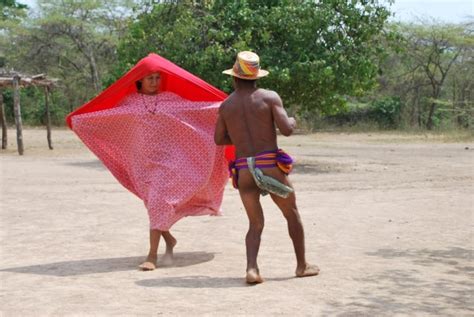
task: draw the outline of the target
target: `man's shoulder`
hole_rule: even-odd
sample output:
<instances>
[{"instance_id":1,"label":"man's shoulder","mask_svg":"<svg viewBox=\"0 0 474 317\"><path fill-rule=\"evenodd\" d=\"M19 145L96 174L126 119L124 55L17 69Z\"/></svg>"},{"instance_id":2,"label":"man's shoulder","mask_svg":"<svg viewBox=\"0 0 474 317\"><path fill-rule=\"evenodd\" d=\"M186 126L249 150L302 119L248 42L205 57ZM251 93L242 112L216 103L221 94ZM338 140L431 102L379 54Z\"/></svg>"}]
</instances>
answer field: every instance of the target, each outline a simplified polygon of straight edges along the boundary
<instances>
[{"instance_id":1,"label":"man's shoulder","mask_svg":"<svg viewBox=\"0 0 474 317\"><path fill-rule=\"evenodd\" d=\"M220 112L224 111L225 109L229 107L229 106L232 102L232 94L231 94L220 104L219 111Z\"/></svg>"},{"instance_id":2,"label":"man's shoulder","mask_svg":"<svg viewBox=\"0 0 474 317\"><path fill-rule=\"evenodd\" d=\"M277 92L272 90L263 88L260 88L256 91L260 94L270 97L274 97L279 96Z\"/></svg>"},{"instance_id":3,"label":"man's shoulder","mask_svg":"<svg viewBox=\"0 0 474 317\"><path fill-rule=\"evenodd\" d=\"M232 98L232 94L228 95L226 99L224 99L221 103L221 107L230 103L231 103Z\"/></svg>"},{"instance_id":4,"label":"man's shoulder","mask_svg":"<svg viewBox=\"0 0 474 317\"><path fill-rule=\"evenodd\" d=\"M230 93L227 97L221 104L222 105L229 105L233 103L237 97L237 95L235 91L234 91Z\"/></svg>"},{"instance_id":5,"label":"man's shoulder","mask_svg":"<svg viewBox=\"0 0 474 317\"><path fill-rule=\"evenodd\" d=\"M278 93L272 90L261 88L259 88L258 93L263 99L271 101L280 100L280 97Z\"/></svg>"}]
</instances>

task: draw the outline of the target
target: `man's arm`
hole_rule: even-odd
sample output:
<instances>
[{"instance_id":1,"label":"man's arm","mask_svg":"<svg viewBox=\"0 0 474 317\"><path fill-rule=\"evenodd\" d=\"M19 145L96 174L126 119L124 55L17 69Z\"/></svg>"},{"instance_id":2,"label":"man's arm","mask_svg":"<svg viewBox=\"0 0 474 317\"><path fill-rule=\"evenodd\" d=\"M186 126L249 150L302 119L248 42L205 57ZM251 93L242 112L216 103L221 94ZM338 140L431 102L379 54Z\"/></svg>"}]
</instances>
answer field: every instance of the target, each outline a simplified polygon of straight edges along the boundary
<instances>
[{"instance_id":1,"label":"man's arm","mask_svg":"<svg viewBox=\"0 0 474 317\"><path fill-rule=\"evenodd\" d=\"M292 117L288 117L287 113L283 106L281 99L276 92L271 92L271 95L269 99L271 106L273 117L276 125L280 131L284 136L289 136L293 133L296 126L296 120Z\"/></svg>"},{"instance_id":2,"label":"man's arm","mask_svg":"<svg viewBox=\"0 0 474 317\"><path fill-rule=\"evenodd\" d=\"M220 109L219 108L219 113L217 121L215 130L214 139L216 145L231 145L233 144L228 134L227 128L225 122L220 113Z\"/></svg>"}]
</instances>

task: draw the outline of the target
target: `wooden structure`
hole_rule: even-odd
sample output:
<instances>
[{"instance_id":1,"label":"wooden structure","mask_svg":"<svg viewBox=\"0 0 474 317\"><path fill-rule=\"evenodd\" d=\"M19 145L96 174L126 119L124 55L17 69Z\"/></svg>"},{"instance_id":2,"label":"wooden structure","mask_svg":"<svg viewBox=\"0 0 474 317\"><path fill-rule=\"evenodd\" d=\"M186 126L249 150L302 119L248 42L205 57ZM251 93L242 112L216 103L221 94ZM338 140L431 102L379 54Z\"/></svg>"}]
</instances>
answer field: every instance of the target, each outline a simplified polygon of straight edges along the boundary
<instances>
[{"instance_id":1,"label":"wooden structure","mask_svg":"<svg viewBox=\"0 0 474 317\"><path fill-rule=\"evenodd\" d=\"M2 149L7 149L7 128L6 117L4 109L3 97L1 93L2 89L7 88L13 88L14 110L15 123L16 125L18 153L23 156L24 151L22 129L22 125L20 101L20 95L19 90L22 88L32 86L43 87L44 91L45 99L47 134L47 138L49 149L53 149L51 137L51 124L49 106L50 94L51 88L56 85L57 80L53 79L47 79L44 74L40 74L32 76L23 75L16 72L5 72L0 70L0 114L2 126Z\"/></svg>"}]
</instances>

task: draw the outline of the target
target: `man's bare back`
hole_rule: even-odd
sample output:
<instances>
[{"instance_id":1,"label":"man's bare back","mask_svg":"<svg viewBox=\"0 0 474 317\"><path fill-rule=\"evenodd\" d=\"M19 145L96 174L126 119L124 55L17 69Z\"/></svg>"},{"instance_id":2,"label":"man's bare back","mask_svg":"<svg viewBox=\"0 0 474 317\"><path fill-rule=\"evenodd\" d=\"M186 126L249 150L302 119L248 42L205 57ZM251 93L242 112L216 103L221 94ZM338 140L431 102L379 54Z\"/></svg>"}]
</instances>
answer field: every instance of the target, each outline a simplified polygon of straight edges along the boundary
<instances>
[{"instance_id":1,"label":"man's bare back","mask_svg":"<svg viewBox=\"0 0 474 317\"><path fill-rule=\"evenodd\" d=\"M277 142L275 124L279 129L282 134L288 136L292 133L296 125L295 120L288 117L278 94L274 91L256 88L250 86L238 90L232 93L222 104L219 111L219 119L216 127L215 138L217 144L233 144L236 148L236 157L246 157L253 156L260 152L273 150L277 149Z\"/></svg>"}]
</instances>

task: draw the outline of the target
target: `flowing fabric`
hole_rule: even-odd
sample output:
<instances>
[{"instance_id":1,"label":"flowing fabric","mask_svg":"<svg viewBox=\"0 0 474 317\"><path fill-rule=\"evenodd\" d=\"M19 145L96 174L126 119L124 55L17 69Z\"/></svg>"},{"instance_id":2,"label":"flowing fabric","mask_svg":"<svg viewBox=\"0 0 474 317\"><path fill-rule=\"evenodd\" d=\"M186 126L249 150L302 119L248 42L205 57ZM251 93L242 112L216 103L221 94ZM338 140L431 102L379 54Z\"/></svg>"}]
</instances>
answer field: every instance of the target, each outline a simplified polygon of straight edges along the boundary
<instances>
[{"instance_id":1,"label":"flowing fabric","mask_svg":"<svg viewBox=\"0 0 474 317\"><path fill-rule=\"evenodd\" d=\"M66 118L66 122L70 128L74 130L72 122L72 118L77 115L85 113L98 111L116 107L126 96L137 91L135 82L150 74L156 72L160 72L160 91L165 91L172 92L190 101L223 101L227 96L225 93L196 76L179 67L170 61L157 54L152 53L139 61L132 69L110 86L90 101L69 114ZM235 148L232 146L225 146L225 154L228 161L235 159Z\"/></svg>"},{"instance_id":2,"label":"flowing fabric","mask_svg":"<svg viewBox=\"0 0 474 317\"><path fill-rule=\"evenodd\" d=\"M72 113L67 118L67 123L80 138L111 172L121 184L144 201L148 211L151 229L167 230L180 219L186 216L209 215L219 215L225 185L228 179L227 162L234 154L233 147L221 147L214 144L214 130L220 103L227 95L193 75L155 54L151 54L141 61L124 76L98 96ZM135 81L157 70L161 75L161 93L152 96L136 93Z\"/></svg>"}]
</instances>

